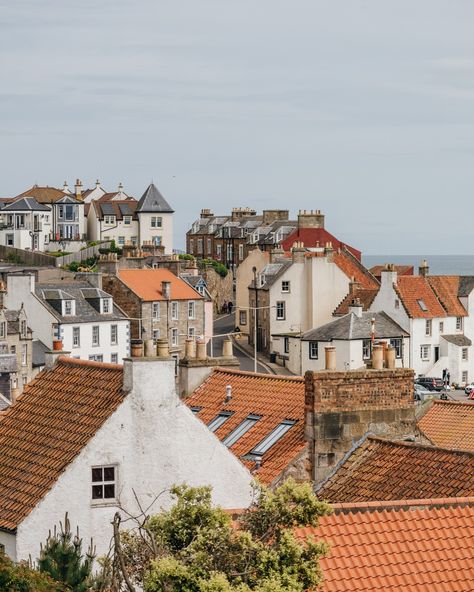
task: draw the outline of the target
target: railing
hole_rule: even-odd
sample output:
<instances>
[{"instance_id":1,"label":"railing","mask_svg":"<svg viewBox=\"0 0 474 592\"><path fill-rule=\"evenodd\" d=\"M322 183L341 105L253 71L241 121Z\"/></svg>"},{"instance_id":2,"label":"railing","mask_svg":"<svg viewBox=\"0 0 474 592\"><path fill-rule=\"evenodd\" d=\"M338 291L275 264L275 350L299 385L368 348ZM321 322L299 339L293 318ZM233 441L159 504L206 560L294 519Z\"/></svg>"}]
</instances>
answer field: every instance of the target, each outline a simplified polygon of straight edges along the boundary
<instances>
[{"instance_id":1,"label":"railing","mask_svg":"<svg viewBox=\"0 0 474 592\"><path fill-rule=\"evenodd\" d=\"M76 234L71 237L62 237L61 238L60 233L50 233L49 238L49 242L60 242L81 241L85 241L86 239L86 234Z\"/></svg>"},{"instance_id":2,"label":"railing","mask_svg":"<svg viewBox=\"0 0 474 592\"><path fill-rule=\"evenodd\" d=\"M32 229L33 233L34 232L41 232L42 230L42 224L38 223L33 226L33 230L30 224L16 225L13 223L0 223L0 230L27 230L29 231Z\"/></svg>"}]
</instances>

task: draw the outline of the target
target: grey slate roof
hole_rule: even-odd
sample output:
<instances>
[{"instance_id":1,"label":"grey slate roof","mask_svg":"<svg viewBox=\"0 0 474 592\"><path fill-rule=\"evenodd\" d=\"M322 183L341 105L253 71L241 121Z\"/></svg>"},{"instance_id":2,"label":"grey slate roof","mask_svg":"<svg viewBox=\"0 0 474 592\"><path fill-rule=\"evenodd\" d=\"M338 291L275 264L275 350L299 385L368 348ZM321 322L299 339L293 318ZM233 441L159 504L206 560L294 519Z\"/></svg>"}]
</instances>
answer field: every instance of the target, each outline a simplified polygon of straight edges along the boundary
<instances>
[{"instance_id":1,"label":"grey slate roof","mask_svg":"<svg viewBox=\"0 0 474 592\"><path fill-rule=\"evenodd\" d=\"M361 318L352 312L322 326L304 333L302 337L302 341L321 341L367 339L371 337L371 320L375 317L375 338L396 338L408 336L408 333L403 330L395 321L384 312L363 312Z\"/></svg>"},{"instance_id":2,"label":"grey slate roof","mask_svg":"<svg viewBox=\"0 0 474 592\"><path fill-rule=\"evenodd\" d=\"M474 276L459 276L458 297L465 297L469 296L471 292L474 288Z\"/></svg>"},{"instance_id":3,"label":"grey slate roof","mask_svg":"<svg viewBox=\"0 0 474 592\"><path fill-rule=\"evenodd\" d=\"M272 286L283 273L292 265L292 261L288 260L277 263L268 263L260 273L265 276L265 282L262 286L258 286L259 289L267 289ZM253 286L253 281L251 285Z\"/></svg>"},{"instance_id":4,"label":"grey slate roof","mask_svg":"<svg viewBox=\"0 0 474 592\"><path fill-rule=\"evenodd\" d=\"M16 354L0 354L0 373L10 373L17 372L18 368Z\"/></svg>"},{"instance_id":5,"label":"grey slate roof","mask_svg":"<svg viewBox=\"0 0 474 592\"><path fill-rule=\"evenodd\" d=\"M81 200L79 200L68 195L66 195L55 202L55 204L82 204L85 203Z\"/></svg>"},{"instance_id":6,"label":"grey slate roof","mask_svg":"<svg viewBox=\"0 0 474 592\"><path fill-rule=\"evenodd\" d=\"M32 363L33 367L39 367L45 365L45 354L49 349L42 341L38 340L34 340L32 344Z\"/></svg>"},{"instance_id":7,"label":"grey slate roof","mask_svg":"<svg viewBox=\"0 0 474 592\"><path fill-rule=\"evenodd\" d=\"M153 183L148 186L148 187L140 199L137 208L137 212L162 213L173 213L174 211Z\"/></svg>"},{"instance_id":8,"label":"grey slate roof","mask_svg":"<svg viewBox=\"0 0 474 592\"><path fill-rule=\"evenodd\" d=\"M11 212L22 211L45 211L50 212L51 208L45 205L38 203L35 198L31 197L23 197L3 207L2 211L4 212L13 211Z\"/></svg>"},{"instance_id":9,"label":"grey slate roof","mask_svg":"<svg viewBox=\"0 0 474 592\"><path fill-rule=\"evenodd\" d=\"M4 395L0 393L0 411L4 411L10 407L11 403Z\"/></svg>"},{"instance_id":10,"label":"grey slate roof","mask_svg":"<svg viewBox=\"0 0 474 592\"><path fill-rule=\"evenodd\" d=\"M447 341L457 346L462 347L466 347L472 345L472 341L467 337L465 335L459 334L451 334L445 335L447 334L442 334L441 337Z\"/></svg>"}]
</instances>

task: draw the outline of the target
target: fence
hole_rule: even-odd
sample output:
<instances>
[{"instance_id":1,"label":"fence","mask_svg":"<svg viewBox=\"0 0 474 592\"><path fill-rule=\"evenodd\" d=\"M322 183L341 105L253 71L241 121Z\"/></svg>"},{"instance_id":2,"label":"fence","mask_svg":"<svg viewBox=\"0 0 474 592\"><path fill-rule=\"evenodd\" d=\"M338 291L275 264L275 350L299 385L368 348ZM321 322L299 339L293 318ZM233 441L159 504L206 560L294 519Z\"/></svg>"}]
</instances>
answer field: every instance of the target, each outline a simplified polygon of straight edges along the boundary
<instances>
[{"instance_id":1,"label":"fence","mask_svg":"<svg viewBox=\"0 0 474 592\"><path fill-rule=\"evenodd\" d=\"M60 257L56 257L43 252L18 249L13 247L0 245L0 259L12 263L20 265L45 266L62 267L68 265L74 261L80 262L92 257L99 255L99 249L105 249L110 247L111 242L103 242L98 245L92 246L76 252Z\"/></svg>"},{"instance_id":2,"label":"fence","mask_svg":"<svg viewBox=\"0 0 474 592\"><path fill-rule=\"evenodd\" d=\"M69 264L73 262L80 262L95 256L99 256L99 249L105 249L110 248L111 242L103 242L98 245L92 246L64 256L60 257L55 257L56 261L55 264L58 268Z\"/></svg>"}]
</instances>

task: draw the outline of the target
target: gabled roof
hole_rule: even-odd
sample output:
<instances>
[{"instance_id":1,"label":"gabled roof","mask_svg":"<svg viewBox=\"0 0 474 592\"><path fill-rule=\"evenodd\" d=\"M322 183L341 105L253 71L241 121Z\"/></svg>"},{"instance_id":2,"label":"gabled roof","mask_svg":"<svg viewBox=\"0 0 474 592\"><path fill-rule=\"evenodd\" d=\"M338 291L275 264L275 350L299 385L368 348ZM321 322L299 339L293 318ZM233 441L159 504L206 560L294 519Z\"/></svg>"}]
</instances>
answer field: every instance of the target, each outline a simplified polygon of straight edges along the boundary
<instances>
[{"instance_id":1,"label":"gabled roof","mask_svg":"<svg viewBox=\"0 0 474 592\"><path fill-rule=\"evenodd\" d=\"M408 275L413 276L414 274L414 267L409 265L393 265L393 270L396 271L398 276ZM378 281L381 281L381 277L382 271L386 270L386 265L375 265L368 270L376 277Z\"/></svg>"},{"instance_id":2,"label":"gabled roof","mask_svg":"<svg viewBox=\"0 0 474 592\"><path fill-rule=\"evenodd\" d=\"M148 186L148 187L139 201L137 211L139 213L173 213L174 211L153 183Z\"/></svg>"},{"instance_id":3,"label":"gabled roof","mask_svg":"<svg viewBox=\"0 0 474 592\"><path fill-rule=\"evenodd\" d=\"M361 252L353 247L347 245L339 240L333 235L323 228L297 228L287 236L281 243L282 248L286 251L290 251L295 241L296 242L302 242L306 248L312 248L323 247L328 243L332 243L333 248L336 250L346 248L359 260L361 259Z\"/></svg>"},{"instance_id":4,"label":"gabled roof","mask_svg":"<svg viewBox=\"0 0 474 592\"><path fill-rule=\"evenodd\" d=\"M408 333L401 328L389 315L384 312L362 312L362 316L358 317L354 312L348 314L319 327L306 332L302 336L302 341L321 341L344 340L358 340L371 338L372 319L375 319L375 334L376 338L395 338L408 336Z\"/></svg>"},{"instance_id":5,"label":"gabled roof","mask_svg":"<svg viewBox=\"0 0 474 592\"><path fill-rule=\"evenodd\" d=\"M207 425L222 412L229 412L233 414L214 433L222 441L250 415L262 416L241 438L228 448L251 470L255 469L255 461L244 458L283 421L288 420L297 422L262 456L261 468L254 472L263 483L271 484L306 447L304 434L305 412L304 397L305 387L303 377L291 377L252 373L221 368L215 370L184 402L191 408L202 408L196 415ZM225 404L226 388L229 384L232 388L232 399Z\"/></svg>"},{"instance_id":6,"label":"gabled roof","mask_svg":"<svg viewBox=\"0 0 474 592\"><path fill-rule=\"evenodd\" d=\"M337 307L333 314L336 316L348 314L352 302L355 298L359 299L363 311L368 311L378 293L379 289L375 288L376 289L357 289L352 292L349 292L342 302Z\"/></svg>"},{"instance_id":7,"label":"gabled roof","mask_svg":"<svg viewBox=\"0 0 474 592\"><path fill-rule=\"evenodd\" d=\"M316 491L319 498L334 503L351 503L356 502L459 497L474 496L474 452L454 451L404 442L394 442L369 436L336 469L328 479L319 486Z\"/></svg>"},{"instance_id":8,"label":"gabled roof","mask_svg":"<svg viewBox=\"0 0 474 592\"><path fill-rule=\"evenodd\" d=\"M136 202L136 198L129 196L123 191L119 192L113 192L105 193L99 198L93 201L101 202L114 201L116 200L121 201L131 201Z\"/></svg>"},{"instance_id":9,"label":"gabled roof","mask_svg":"<svg viewBox=\"0 0 474 592\"><path fill-rule=\"evenodd\" d=\"M474 452L474 404L458 402L442 401L434 401L434 403L424 416L419 420L418 425L419 429L426 435L433 444L444 448L466 450Z\"/></svg>"},{"instance_id":10,"label":"gabled roof","mask_svg":"<svg viewBox=\"0 0 474 592\"><path fill-rule=\"evenodd\" d=\"M455 317L467 316L467 311L461 303L459 299L460 276L428 276L427 278L429 283L446 311L448 316L457 316Z\"/></svg>"},{"instance_id":11,"label":"gabled roof","mask_svg":"<svg viewBox=\"0 0 474 592\"><path fill-rule=\"evenodd\" d=\"M62 197L54 202L57 204L84 204L84 202L70 195L64 195L66 196Z\"/></svg>"},{"instance_id":12,"label":"gabled roof","mask_svg":"<svg viewBox=\"0 0 474 592\"><path fill-rule=\"evenodd\" d=\"M360 287L366 289L379 289L379 283L376 279L352 253L343 247L341 250L334 252L333 258L334 262L349 279L353 279L360 284Z\"/></svg>"},{"instance_id":13,"label":"gabled roof","mask_svg":"<svg viewBox=\"0 0 474 592\"><path fill-rule=\"evenodd\" d=\"M34 186L17 196L15 197L34 197L38 202L43 204L47 203L51 203L55 202L68 194L57 188L51 187L41 187L35 184Z\"/></svg>"},{"instance_id":14,"label":"gabled roof","mask_svg":"<svg viewBox=\"0 0 474 592\"><path fill-rule=\"evenodd\" d=\"M472 592L474 576L474 504L472 499L463 500L426 501L420 509L420 503L404 502L403 506L395 507L391 504L381 504L370 511L363 511L357 506L336 506L333 513L320 519L319 527L298 528L295 535L305 539L310 536L327 542L330 546L329 554L320 561L324 579L323 592Z\"/></svg>"},{"instance_id":15,"label":"gabled roof","mask_svg":"<svg viewBox=\"0 0 474 592\"><path fill-rule=\"evenodd\" d=\"M124 397L122 390L123 377L122 366L73 359L62 357L52 370L42 372L26 386L15 404L0 416L0 448L1 452L0 475L0 529L14 530L53 486L63 472L120 404Z\"/></svg>"},{"instance_id":16,"label":"gabled roof","mask_svg":"<svg viewBox=\"0 0 474 592\"><path fill-rule=\"evenodd\" d=\"M96 212L98 219L104 219L104 216L115 216L117 220L123 220L123 216L132 216L132 219L136 220L137 218L136 212L138 205L137 200L119 200L102 202L98 200L92 202Z\"/></svg>"},{"instance_id":17,"label":"gabled roof","mask_svg":"<svg viewBox=\"0 0 474 592\"><path fill-rule=\"evenodd\" d=\"M45 211L50 212L51 208L42 204L38 203L33 197L23 197L16 200L8 204L3 207L2 212L6 212L13 211L11 212L22 211Z\"/></svg>"},{"instance_id":18,"label":"gabled roof","mask_svg":"<svg viewBox=\"0 0 474 592\"><path fill-rule=\"evenodd\" d=\"M446 317L446 312L426 278L422 276L404 276L397 278L394 288L399 296L407 313L410 318L425 318Z\"/></svg>"},{"instance_id":19,"label":"gabled roof","mask_svg":"<svg viewBox=\"0 0 474 592\"><path fill-rule=\"evenodd\" d=\"M159 301L164 300L162 289L162 282L166 281L170 282L170 300L196 300L204 298L201 294L182 279L178 277L169 270L164 268L157 269L131 269L119 270L118 277L123 283L143 301Z\"/></svg>"}]
</instances>

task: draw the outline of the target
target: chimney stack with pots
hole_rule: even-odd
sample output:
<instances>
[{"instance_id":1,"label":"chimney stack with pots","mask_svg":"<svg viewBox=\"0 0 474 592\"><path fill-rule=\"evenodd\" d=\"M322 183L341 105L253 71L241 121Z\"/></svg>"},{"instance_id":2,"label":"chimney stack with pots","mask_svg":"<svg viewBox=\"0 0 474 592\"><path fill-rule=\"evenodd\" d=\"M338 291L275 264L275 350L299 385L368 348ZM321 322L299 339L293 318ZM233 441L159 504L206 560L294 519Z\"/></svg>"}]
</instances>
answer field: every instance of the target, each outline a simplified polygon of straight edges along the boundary
<instances>
[{"instance_id":1,"label":"chimney stack with pots","mask_svg":"<svg viewBox=\"0 0 474 592\"><path fill-rule=\"evenodd\" d=\"M53 346L52 350L45 352L45 368L50 369L53 367L60 356L69 356L70 352L63 351L63 345L62 340L58 339L53 339Z\"/></svg>"},{"instance_id":2,"label":"chimney stack with pots","mask_svg":"<svg viewBox=\"0 0 474 592\"><path fill-rule=\"evenodd\" d=\"M418 270L419 274L419 276L426 277L429 275L429 267L428 263L426 259L424 259L421 263Z\"/></svg>"},{"instance_id":3,"label":"chimney stack with pots","mask_svg":"<svg viewBox=\"0 0 474 592\"><path fill-rule=\"evenodd\" d=\"M307 251L304 246L304 242L297 241L293 243L293 246L291 250L293 263L304 263L305 259L305 255Z\"/></svg>"},{"instance_id":4,"label":"chimney stack with pots","mask_svg":"<svg viewBox=\"0 0 474 592\"><path fill-rule=\"evenodd\" d=\"M309 228L324 228L324 214L322 214L320 210L300 210L298 213L298 229Z\"/></svg>"},{"instance_id":5,"label":"chimney stack with pots","mask_svg":"<svg viewBox=\"0 0 474 592\"><path fill-rule=\"evenodd\" d=\"M162 281L162 294L164 299L166 300L170 300L171 294L171 282L169 281Z\"/></svg>"},{"instance_id":6,"label":"chimney stack with pots","mask_svg":"<svg viewBox=\"0 0 474 592\"><path fill-rule=\"evenodd\" d=\"M75 195L76 199L81 200L82 198L82 182L78 179L76 180L75 189Z\"/></svg>"},{"instance_id":7,"label":"chimney stack with pots","mask_svg":"<svg viewBox=\"0 0 474 592\"><path fill-rule=\"evenodd\" d=\"M363 308L359 298L353 298L349 307L349 313L352 313L359 318L363 317L362 316Z\"/></svg>"}]
</instances>

